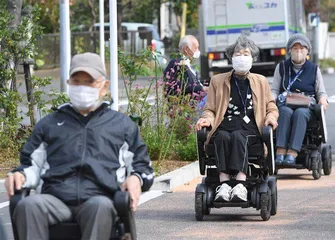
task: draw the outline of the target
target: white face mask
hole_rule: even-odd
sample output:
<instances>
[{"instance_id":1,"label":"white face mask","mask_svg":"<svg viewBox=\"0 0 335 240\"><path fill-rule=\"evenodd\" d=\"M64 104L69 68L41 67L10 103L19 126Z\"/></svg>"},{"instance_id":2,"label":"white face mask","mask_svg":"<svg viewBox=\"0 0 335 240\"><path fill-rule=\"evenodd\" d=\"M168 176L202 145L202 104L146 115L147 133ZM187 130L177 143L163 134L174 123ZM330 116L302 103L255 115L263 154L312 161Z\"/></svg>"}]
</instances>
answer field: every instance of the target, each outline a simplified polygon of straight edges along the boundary
<instances>
[{"instance_id":1,"label":"white face mask","mask_svg":"<svg viewBox=\"0 0 335 240\"><path fill-rule=\"evenodd\" d=\"M237 73L246 74L251 69L253 60L251 56L247 56L241 55L243 56L236 56L232 58L232 64L234 69Z\"/></svg>"},{"instance_id":2,"label":"white face mask","mask_svg":"<svg viewBox=\"0 0 335 240\"><path fill-rule=\"evenodd\" d=\"M291 52L291 56L293 61L298 64L304 62L305 58L306 60L307 55L307 51L303 51L305 50L301 51L293 51Z\"/></svg>"},{"instance_id":3,"label":"white face mask","mask_svg":"<svg viewBox=\"0 0 335 240\"><path fill-rule=\"evenodd\" d=\"M201 53L199 50L195 51L193 54L193 58L194 58L196 59L200 57Z\"/></svg>"},{"instance_id":4,"label":"white face mask","mask_svg":"<svg viewBox=\"0 0 335 240\"><path fill-rule=\"evenodd\" d=\"M69 97L71 102L76 109L80 110L84 110L95 109L100 103L101 102L99 98L100 91L103 87L104 86L104 82L103 82L100 88L95 88L87 86L81 85L69 85Z\"/></svg>"}]
</instances>

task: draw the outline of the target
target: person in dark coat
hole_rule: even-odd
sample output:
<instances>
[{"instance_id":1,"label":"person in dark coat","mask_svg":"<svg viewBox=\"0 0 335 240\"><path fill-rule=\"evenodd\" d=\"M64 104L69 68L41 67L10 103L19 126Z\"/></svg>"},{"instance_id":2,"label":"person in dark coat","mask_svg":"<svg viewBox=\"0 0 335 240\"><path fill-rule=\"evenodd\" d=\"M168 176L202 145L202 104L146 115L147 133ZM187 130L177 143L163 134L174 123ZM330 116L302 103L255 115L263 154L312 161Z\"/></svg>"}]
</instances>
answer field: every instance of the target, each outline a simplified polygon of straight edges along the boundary
<instances>
[{"instance_id":1,"label":"person in dark coat","mask_svg":"<svg viewBox=\"0 0 335 240\"><path fill-rule=\"evenodd\" d=\"M196 96L200 95L207 90L207 87L204 87L200 81L200 77L199 74L192 64L194 60L200 57L199 43L195 37L191 35L186 35L180 40L179 47L180 56L176 58L171 60L168 65L164 71L165 86L166 96L173 96L183 94L192 94Z\"/></svg>"}]
</instances>

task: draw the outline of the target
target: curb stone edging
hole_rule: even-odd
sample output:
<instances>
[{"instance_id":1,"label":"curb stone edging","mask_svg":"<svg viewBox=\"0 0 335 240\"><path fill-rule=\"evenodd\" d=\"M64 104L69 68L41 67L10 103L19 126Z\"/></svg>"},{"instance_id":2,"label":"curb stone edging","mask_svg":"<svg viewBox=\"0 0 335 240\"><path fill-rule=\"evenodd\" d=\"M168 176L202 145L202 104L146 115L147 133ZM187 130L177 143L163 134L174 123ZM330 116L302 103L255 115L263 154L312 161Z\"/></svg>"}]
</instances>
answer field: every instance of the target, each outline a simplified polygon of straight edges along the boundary
<instances>
[{"instance_id":1,"label":"curb stone edging","mask_svg":"<svg viewBox=\"0 0 335 240\"><path fill-rule=\"evenodd\" d=\"M2 193L6 192L5 185L4 186L5 179L0 179L0 193Z\"/></svg>"},{"instance_id":2,"label":"curb stone edging","mask_svg":"<svg viewBox=\"0 0 335 240\"><path fill-rule=\"evenodd\" d=\"M199 169L199 165L198 160L187 165L175 170L155 178L154 183L150 190L158 190L170 192L175 188L189 182L200 175Z\"/></svg>"}]
</instances>

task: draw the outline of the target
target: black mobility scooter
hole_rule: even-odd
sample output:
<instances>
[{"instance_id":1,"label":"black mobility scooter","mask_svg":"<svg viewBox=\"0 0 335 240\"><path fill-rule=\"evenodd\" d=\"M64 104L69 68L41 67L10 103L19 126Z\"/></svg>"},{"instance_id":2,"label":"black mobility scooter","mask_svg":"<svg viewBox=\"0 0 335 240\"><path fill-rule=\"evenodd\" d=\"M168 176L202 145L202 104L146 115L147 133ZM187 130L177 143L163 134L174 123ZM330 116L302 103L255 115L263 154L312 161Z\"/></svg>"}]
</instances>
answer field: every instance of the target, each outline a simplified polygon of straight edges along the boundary
<instances>
[{"instance_id":1,"label":"black mobility scooter","mask_svg":"<svg viewBox=\"0 0 335 240\"><path fill-rule=\"evenodd\" d=\"M215 190L220 185L219 174L216 167L215 160L215 153L213 141L213 137L207 146L205 143L209 129L207 128L203 128L197 132L197 143L199 166L201 175L207 175L202 179L202 183L198 184L195 191L195 219L202 222L204 215L209 215L211 208L232 207L240 207L245 208L252 207L260 210L260 214L263 220L265 221L269 220L271 215L275 215L277 211L277 181L273 174L275 169L274 156L273 133L271 127L267 126L263 128L262 137L257 143L248 147L248 172L247 179L245 183L248 193L246 202L219 202L215 201ZM238 183L236 180L232 179L228 185L234 186ZM268 151L266 158L264 155L264 143L266 146Z\"/></svg>"}]
</instances>

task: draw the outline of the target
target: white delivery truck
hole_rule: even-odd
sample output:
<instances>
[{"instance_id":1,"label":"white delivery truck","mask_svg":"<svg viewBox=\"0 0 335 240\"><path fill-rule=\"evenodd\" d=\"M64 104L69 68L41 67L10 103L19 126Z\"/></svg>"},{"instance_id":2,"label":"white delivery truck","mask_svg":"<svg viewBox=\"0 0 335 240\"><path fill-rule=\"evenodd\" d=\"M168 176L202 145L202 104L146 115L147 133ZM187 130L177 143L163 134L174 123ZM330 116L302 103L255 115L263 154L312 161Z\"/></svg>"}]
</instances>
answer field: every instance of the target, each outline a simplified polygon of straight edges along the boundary
<instances>
[{"instance_id":1,"label":"white delivery truck","mask_svg":"<svg viewBox=\"0 0 335 240\"><path fill-rule=\"evenodd\" d=\"M201 56L201 71L202 79L209 79L212 75L222 72L226 72L232 69L231 62L226 58L225 51L229 45L233 44L242 33L255 42L260 49L260 55L257 60L253 65L252 71L267 75L273 74L276 64L285 58L286 52L286 44L290 35L297 33L306 33L306 29L304 9L302 0L199 0L199 20Z\"/></svg>"}]
</instances>

